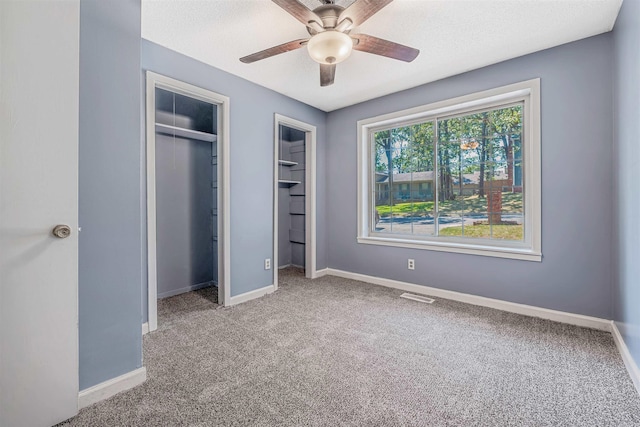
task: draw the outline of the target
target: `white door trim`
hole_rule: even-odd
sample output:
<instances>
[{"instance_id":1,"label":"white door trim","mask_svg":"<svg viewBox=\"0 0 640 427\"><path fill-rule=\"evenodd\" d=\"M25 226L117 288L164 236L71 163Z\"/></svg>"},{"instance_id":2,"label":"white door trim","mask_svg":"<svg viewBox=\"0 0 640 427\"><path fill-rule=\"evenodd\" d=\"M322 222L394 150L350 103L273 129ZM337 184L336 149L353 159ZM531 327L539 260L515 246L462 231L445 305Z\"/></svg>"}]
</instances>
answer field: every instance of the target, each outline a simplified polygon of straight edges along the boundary
<instances>
[{"instance_id":1,"label":"white door trim","mask_svg":"<svg viewBox=\"0 0 640 427\"><path fill-rule=\"evenodd\" d=\"M282 125L305 132L305 270L307 278L316 278L316 143L317 131L316 126L276 113L274 117L274 170L273 219L273 282L274 290L278 289L278 192L279 186L278 182L279 158L279 126Z\"/></svg>"},{"instance_id":2,"label":"white door trim","mask_svg":"<svg viewBox=\"0 0 640 427\"><path fill-rule=\"evenodd\" d=\"M147 182L147 238L148 260L148 317L149 331L157 330L157 284L156 219L156 185L155 162L155 91L157 87L215 104L218 112L218 218L218 299L222 305L228 305L230 298L230 203L230 182L229 123L230 101L229 97L149 71L146 71L146 100Z\"/></svg>"}]
</instances>

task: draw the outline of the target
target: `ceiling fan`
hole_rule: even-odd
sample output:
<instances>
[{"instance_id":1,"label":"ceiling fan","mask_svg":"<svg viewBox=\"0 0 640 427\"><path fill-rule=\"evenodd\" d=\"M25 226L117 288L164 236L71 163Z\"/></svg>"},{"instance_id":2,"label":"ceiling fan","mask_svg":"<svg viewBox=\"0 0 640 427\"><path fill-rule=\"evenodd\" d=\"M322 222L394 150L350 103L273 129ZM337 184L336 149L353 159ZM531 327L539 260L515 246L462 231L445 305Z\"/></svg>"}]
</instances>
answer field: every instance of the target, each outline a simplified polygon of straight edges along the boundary
<instances>
[{"instance_id":1,"label":"ceiling fan","mask_svg":"<svg viewBox=\"0 0 640 427\"><path fill-rule=\"evenodd\" d=\"M311 37L292 41L240 58L242 63L251 63L283 53L298 49L306 45L311 58L320 64L320 78L321 86L328 86L334 83L336 69L336 65L348 58L352 51L356 50L383 56L407 62L413 61L419 55L419 50L393 42L364 34L349 34L353 28L360 25L393 0L357 0L346 8L335 4L335 0L319 0L323 4L312 11L297 0L271 0L305 25Z\"/></svg>"}]
</instances>

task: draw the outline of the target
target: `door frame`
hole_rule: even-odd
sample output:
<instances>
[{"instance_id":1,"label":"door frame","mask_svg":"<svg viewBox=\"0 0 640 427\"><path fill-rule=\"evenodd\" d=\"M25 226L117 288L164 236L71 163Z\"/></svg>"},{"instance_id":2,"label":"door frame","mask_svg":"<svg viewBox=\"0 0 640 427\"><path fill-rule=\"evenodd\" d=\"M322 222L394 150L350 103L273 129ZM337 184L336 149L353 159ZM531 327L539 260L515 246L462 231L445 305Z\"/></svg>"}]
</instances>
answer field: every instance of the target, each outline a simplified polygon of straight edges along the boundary
<instances>
[{"instance_id":1,"label":"door frame","mask_svg":"<svg viewBox=\"0 0 640 427\"><path fill-rule=\"evenodd\" d=\"M214 104L217 108L217 142L218 168L217 172L218 186L217 198L218 214L217 218L218 240L218 300L221 305L228 305L230 301L230 184L229 122L230 102L229 97L165 76L146 70L146 122L147 218L148 306L148 327L149 331L157 330L157 260L156 217L155 128L155 89L159 88Z\"/></svg>"},{"instance_id":2,"label":"door frame","mask_svg":"<svg viewBox=\"0 0 640 427\"><path fill-rule=\"evenodd\" d=\"M273 262L272 267L274 271L273 278L274 291L278 289L278 245L279 241L278 226L278 205L279 199L278 195L279 187L278 179L279 165L279 127L282 125L299 130L305 133L305 276L312 279L317 277L316 262L316 147L317 127L310 124L276 113L274 117L274 152L273 169L274 173L273 212Z\"/></svg>"}]
</instances>

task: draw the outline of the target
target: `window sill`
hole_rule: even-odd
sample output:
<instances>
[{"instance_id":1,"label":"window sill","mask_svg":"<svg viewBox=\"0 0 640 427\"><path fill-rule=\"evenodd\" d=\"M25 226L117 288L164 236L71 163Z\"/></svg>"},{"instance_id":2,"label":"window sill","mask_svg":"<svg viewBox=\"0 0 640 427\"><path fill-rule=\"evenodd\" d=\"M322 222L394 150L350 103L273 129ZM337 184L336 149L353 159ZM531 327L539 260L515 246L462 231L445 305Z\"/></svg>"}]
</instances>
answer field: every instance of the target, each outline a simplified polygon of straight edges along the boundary
<instances>
[{"instance_id":1,"label":"window sill","mask_svg":"<svg viewBox=\"0 0 640 427\"><path fill-rule=\"evenodd\" d=\"M521 249L517 248L499 247L451 242L422 241L407 239L387 237L369 237L358 237L356 241L360 244L367 244L406 248L437 251L503 258L528 261L542 262L542 254L525 248Z\"/></svg>"}]
</instances>

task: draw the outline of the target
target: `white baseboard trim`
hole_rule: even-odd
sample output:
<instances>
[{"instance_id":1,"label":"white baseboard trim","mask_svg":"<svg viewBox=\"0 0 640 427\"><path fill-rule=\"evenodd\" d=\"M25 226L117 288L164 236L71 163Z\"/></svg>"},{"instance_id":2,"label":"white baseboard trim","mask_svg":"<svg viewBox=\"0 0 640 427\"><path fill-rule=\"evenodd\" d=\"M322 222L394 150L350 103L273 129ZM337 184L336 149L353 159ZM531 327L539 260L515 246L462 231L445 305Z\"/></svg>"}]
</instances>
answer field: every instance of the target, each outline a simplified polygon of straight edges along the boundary
<instances>
[{"instance_id":1,"label":"white baseboard trim","mask_svg":"<svg viewBox=\"0 0 640 427\"><path fill-rule=\"evenodd\" d=\"M500 310L533 317L541 318L563 323L609 332L611 331L611 321L599 318L547 309L468 294L398 281L328 268L327 274L335 276L369 283L433 297L437 297Z\"/></svg>"},{"instance_id":2,"label":"white baseboard trim","mask_svg":"<svg viewBox=\"0 0 640 427\"><path fill-rule=\"evenodd\" d=\"M158 294L157 298L159 299L166 298L184 293L193 291L207 287L212 286L212 282L204 282L198 284L192 285Z\"/></svg>"},{"instance_id":3,"label":"white baseboard trim","mask_svg":"<svg viewBox=\"0 0 640 427\"><path fill-rule=\"evenodd\" d=\"M142 324L142 335L149 333L149 326L148 322L146 322Z\"/></svg>"},{"instance_id":4,"label":"white baseboard trim","mask_svg":"<svg viewBox=\"0 0 640 427\"><path fill-rule=\"evenodd\" d=\"M231 306L239 304L254 299L259 298L267 294L274 293L275 289L274 285L268 285L268 286L251 291L244 293L239 295L233 296L229 299L229 303L225 306Z\"/></svg>"},{"instance_id":5,"label":"white baseboard trim","mask_svg":"<svg viewBox=\"0 0 640 427\"><path fill-rule=\"evenodd\" d=\"M325 269L318 270L313 274L313 278L320 278L325 276L329 274L329 268L325 268Z\"/></svg>"},{"instance_id":6,"label":"white baseboard trim","mask_svg":"<svg viewBox=\"0 0 640 427\"><path fill-rule=\"evenodd\" d=\"M117 377L106 381L84 390L80 391L78 398L78 403L79 409L81 409L108 398L113 396L121 392L132 388L143 383L146 379L146 370L145 366Z\"/></svg>"},{"instance_id":7,"label":"white baseboard trim","mask_svg":"<svg viewBox=\"0 0 640 427\"><path fill-rule=\"evenodd\" d=\"M628 372L637 391L640 395L640 369L631 355L622 335L619 330L617 324L613 321L611 321L611 332L615 343L621 355Z\"/></svg>"}]
</instances>

